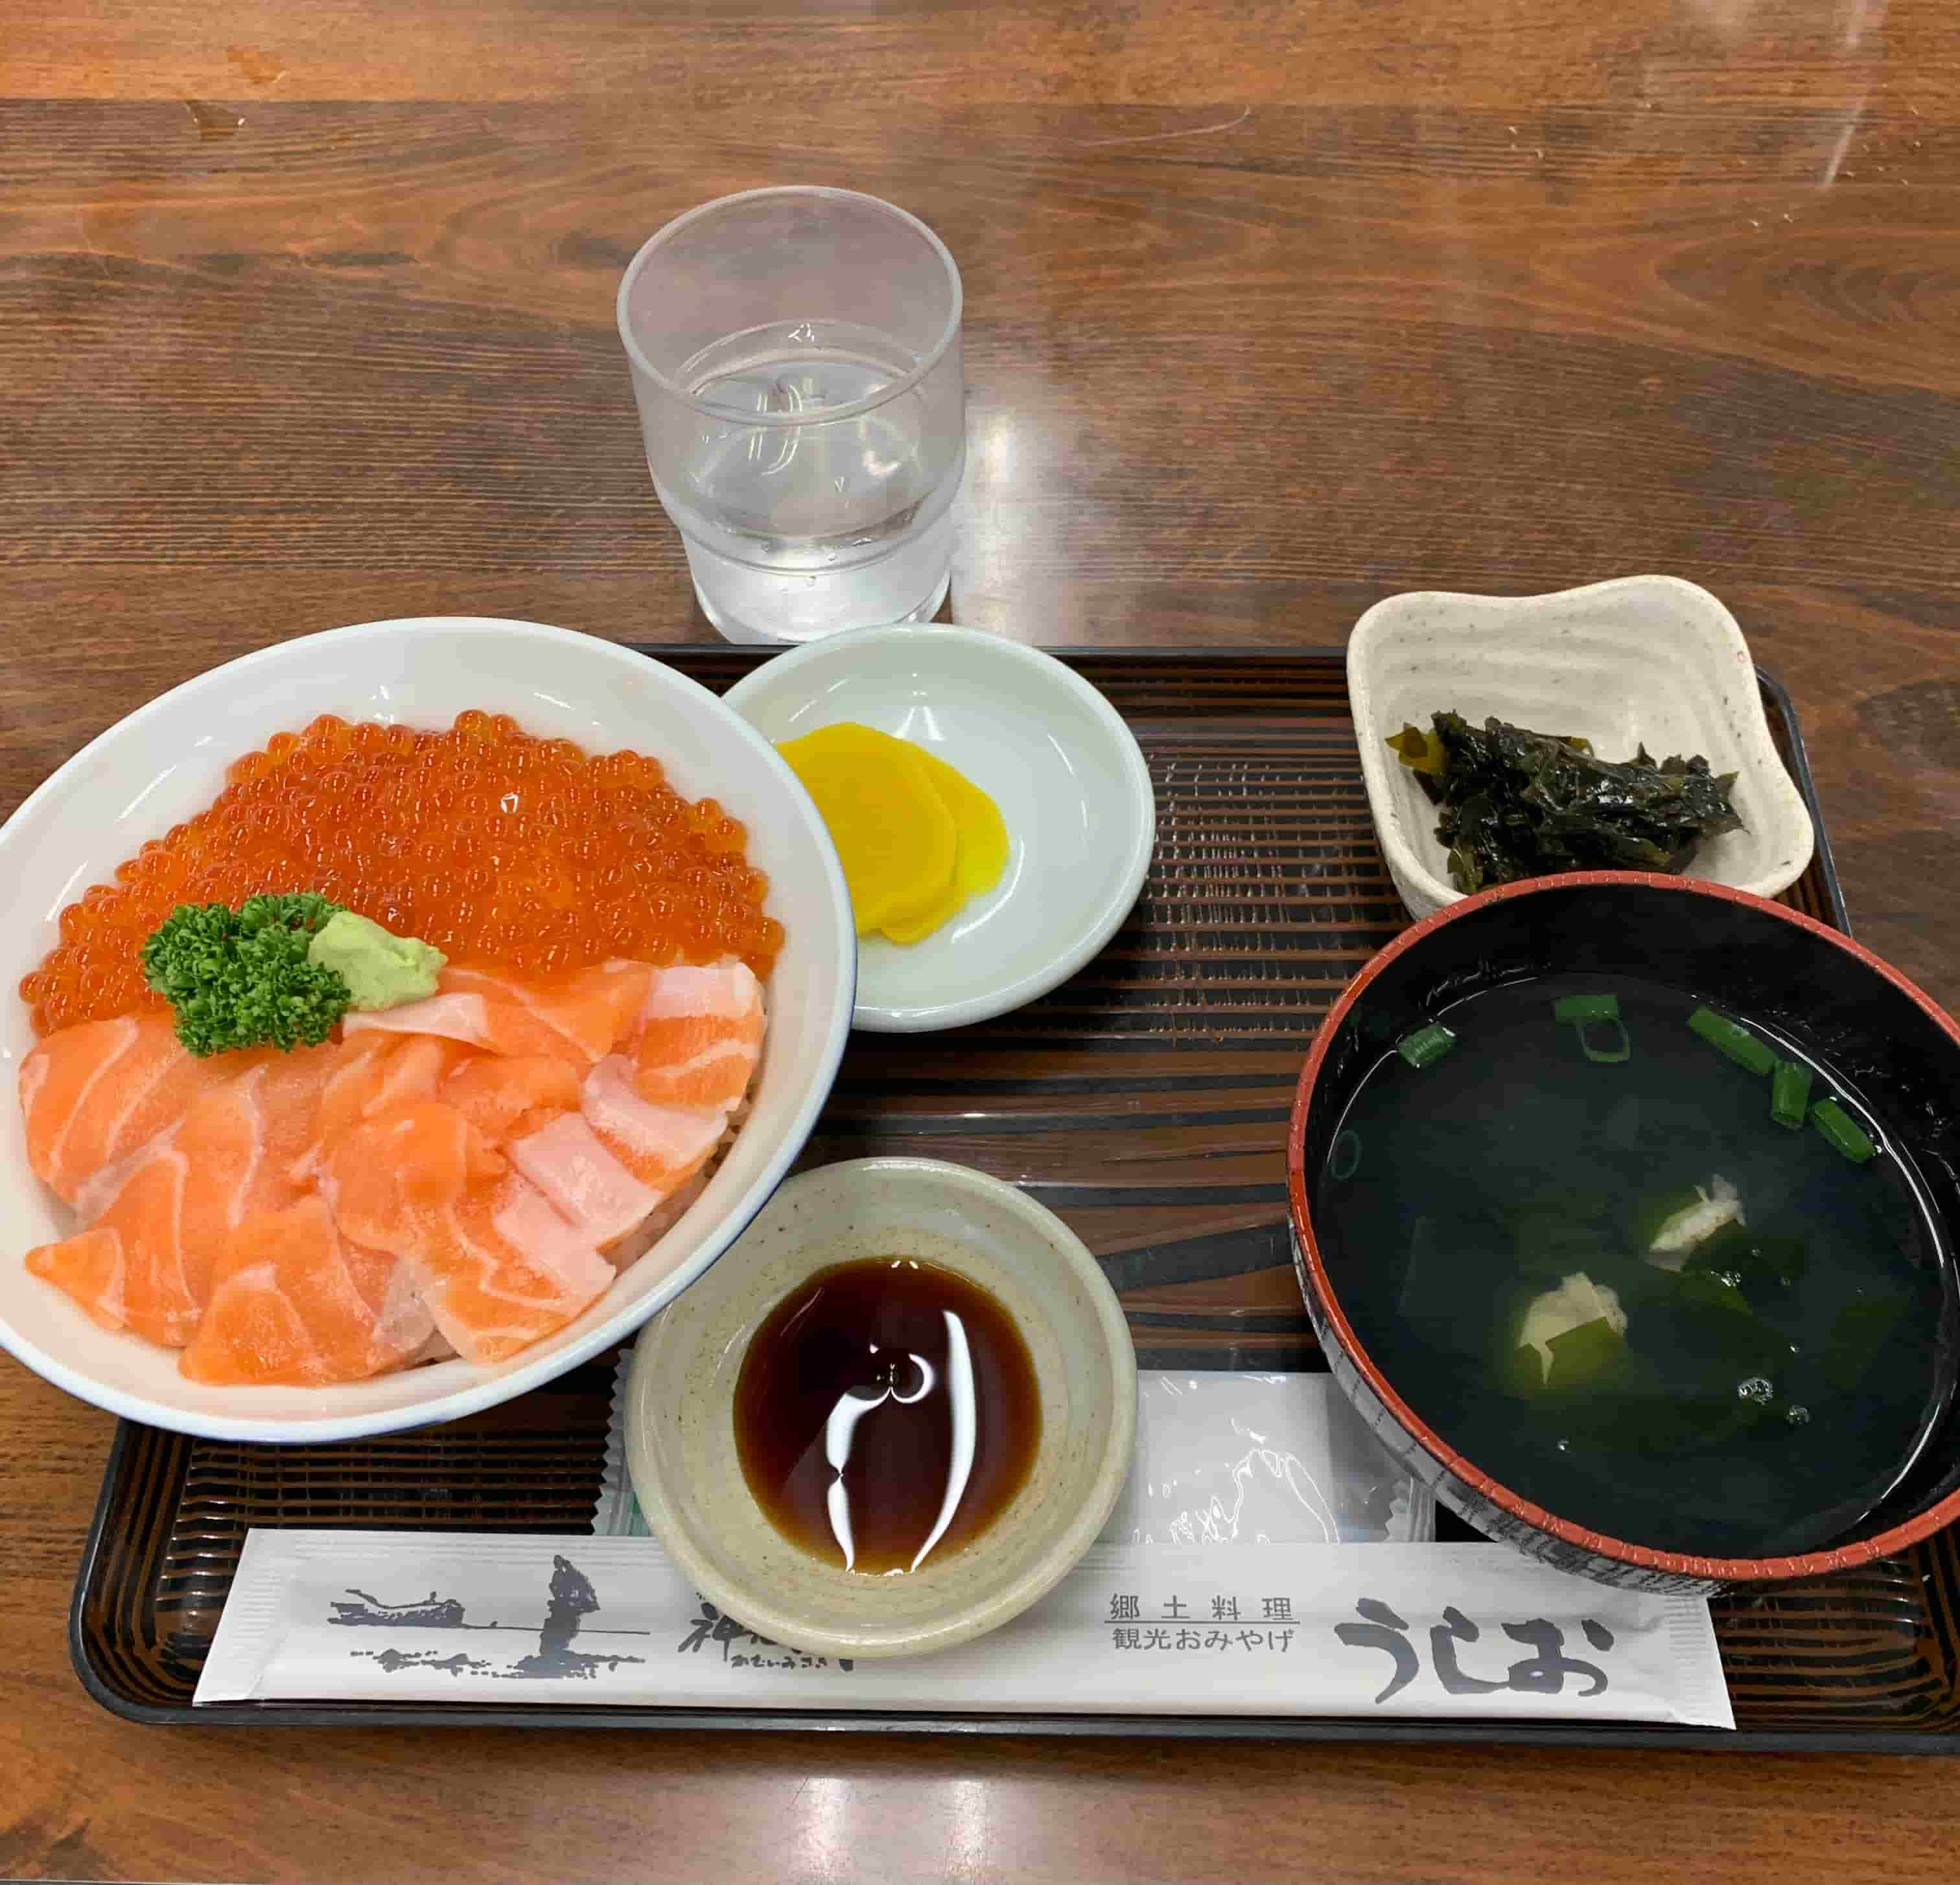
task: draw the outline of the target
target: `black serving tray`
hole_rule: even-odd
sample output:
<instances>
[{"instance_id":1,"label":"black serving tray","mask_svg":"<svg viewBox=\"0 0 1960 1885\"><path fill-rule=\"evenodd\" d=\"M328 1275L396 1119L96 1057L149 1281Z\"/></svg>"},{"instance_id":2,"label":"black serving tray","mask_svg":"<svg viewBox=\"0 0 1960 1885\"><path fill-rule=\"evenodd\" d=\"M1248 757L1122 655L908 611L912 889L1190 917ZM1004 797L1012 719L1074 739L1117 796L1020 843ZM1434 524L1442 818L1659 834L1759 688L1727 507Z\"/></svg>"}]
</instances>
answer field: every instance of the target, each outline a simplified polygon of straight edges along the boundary
<instances>
[{"instance_id":1,"label":"black serving tray","mask_svg":"<svg viewBox=\"0 0 1960 1885\"><path fill-rule=\"evenodd\" d=\"M1145 1367L1320 1368L1285 1244L1283 1142L1294 1081L1319 1017L1354 971L1407 922L1373 838L1339 653L1061 651L1127 717L1149 760L1159 802L1158 847L1143 897L1118 937L1083 973L1030 1006L957 1036L856 1035L804 1163L880 1153L918 1152L974 1165L1020 1183L1068 1220L1101 1258L1124 1303ZM1175 1716L985 1715L323 1702L190 1705L247 1530L255 1526L573 1533L589 1531L599 1486L614 1368L609 1356L468 1420L362 1442L274 1448L193 1438L124 1422L114 1442L71 1610L71 1648L80 1679L103 1706L142 1723L777 1728L1396 1740L1484 1739L1545 1744L1960 1752L1960 1558L1952 1534L1837 1577L1717 1600L1713 1616L1739 1728L1734 1735L1646 1726ZM1818 827L1816 858L1783 901L1836 927L1849 928L1793 708L1781 688L1761 677L1771 731ZM646 650L720 691L766 656L698 646Z\"/></svg>"}]
</instances>

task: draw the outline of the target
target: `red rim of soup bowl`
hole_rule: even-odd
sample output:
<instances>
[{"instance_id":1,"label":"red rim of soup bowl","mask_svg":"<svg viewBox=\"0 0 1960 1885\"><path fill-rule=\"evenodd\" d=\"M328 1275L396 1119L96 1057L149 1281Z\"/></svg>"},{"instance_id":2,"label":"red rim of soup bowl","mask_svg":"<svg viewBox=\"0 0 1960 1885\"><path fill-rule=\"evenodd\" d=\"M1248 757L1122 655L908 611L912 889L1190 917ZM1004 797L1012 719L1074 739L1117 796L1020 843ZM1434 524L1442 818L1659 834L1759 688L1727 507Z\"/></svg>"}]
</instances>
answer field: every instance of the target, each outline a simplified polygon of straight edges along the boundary
<instances>
[{"instance_id":1,"label":"red rim of soup bowl","mask_svg":"<svg viewBox=\"0 0 1960 1885\"><path fill-rule=\"evenodd\" d=\"M1331 1043L1341 1024L1385 968L1435 930L1493 904L1547 891L1586 886L1634 887L1733 901L1811 932L1892 984L1927 1014L1960 1049L1960 1025L1914 984L1852 938L1793 909L1726 885L1644 873L1586 872L1562 874L1497 886L1448 905L1414 923L1376 953L1344 989L1317 1031L1297 1087L1287 1140L1287 1190L1291 1219L1317 1304L1347 1358L1403 1430L1445 1470L1507 1513L1548 1537L1592 1553L1648 1571L1729 1583L1812 1577L1857 1566L1914 1544L1960 1517L1960 1489L1923 1512L1876 1536L1840 1547L1790 1556L1766 1558L1710 1558L1658 1550L1575 1525L1522 1497L1465 1458L1416 1415L1373 1362L1343 1313L1323 1263L1306 1195L1303 1155L1308 1114Z\"/></svg>"}]
</instances>

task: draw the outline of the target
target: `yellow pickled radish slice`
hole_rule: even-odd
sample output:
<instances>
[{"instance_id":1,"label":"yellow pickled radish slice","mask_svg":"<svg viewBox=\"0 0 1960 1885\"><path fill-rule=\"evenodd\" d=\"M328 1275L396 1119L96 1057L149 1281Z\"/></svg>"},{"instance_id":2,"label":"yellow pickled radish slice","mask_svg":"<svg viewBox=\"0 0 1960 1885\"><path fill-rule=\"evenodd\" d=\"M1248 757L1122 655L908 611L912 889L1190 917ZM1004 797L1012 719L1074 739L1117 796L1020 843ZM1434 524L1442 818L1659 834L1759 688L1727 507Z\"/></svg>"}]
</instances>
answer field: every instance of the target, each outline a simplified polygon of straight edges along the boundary
<instances>
[{"instance_id":1,"label":"yellow pickled radish slice","mask_svg":"<svg viewBox=\"0 0 1960 1885\"><path fill-rule=\"evenodd\" d=\"M1010 847L1004 821L991 797L950 764L924 749L915 749L928 770L934 787L954 817L958 836L952 885L937 903L907 922L889 921L881 926L883 934L895 944L909 945L924 939L957 913L971 897L994 888L1005 868Z\"/></svg>"},{"instance_id":2,"label":"yellow pickled radish slice","mask_svg":"<svg viewBox=\"0 0 1960 1885\"><path fill-rule=\"evenodd\" d=\"M991 890L999 881L1010 852L1005 821L992 798L953 767L924 749L915 749L956 823L957 841L954 873L954 885L969 897Z\"/></svg>"},{"instance_id":3,"label":"yellow pickled radish slice","mask_svg":"<svg viewBox=\"0 0 1960 1885\"><path fill-rule=\"evenodd\" d=\"M778 749L812 796L835 844L853 903L855 925L861 935L892 922L903 925L936 905L952 883L958 842L955 822L919 752L905 742L853 723L842 723L783 743Z\"/></svg>"},{"instance_id":4,"label":"yellow pickled radish slice","mask_svg":"<svg viewBox=\"0 0 1960 1885\"><path fill-rule=\"evenodd\" d=\"M931 934L962 908L968 899L968 893L959 885L956 863L955 877L935 903L908 920L890 920L880 926L880 933L890 942L902 945L911 945Z\"/></svg>"}]
</instances>

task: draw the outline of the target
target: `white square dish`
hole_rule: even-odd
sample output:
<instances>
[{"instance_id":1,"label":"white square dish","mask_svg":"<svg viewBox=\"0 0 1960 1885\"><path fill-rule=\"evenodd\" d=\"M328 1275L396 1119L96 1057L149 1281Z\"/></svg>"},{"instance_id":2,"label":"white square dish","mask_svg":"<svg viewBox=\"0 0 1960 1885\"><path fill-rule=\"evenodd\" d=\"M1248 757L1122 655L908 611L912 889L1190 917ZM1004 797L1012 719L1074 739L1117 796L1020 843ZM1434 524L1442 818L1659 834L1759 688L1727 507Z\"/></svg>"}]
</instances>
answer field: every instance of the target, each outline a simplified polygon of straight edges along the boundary
<instances>
[{"instance_id":1,"label":"white square dish","mask_svg":"<svg viewBox=\"0 0 1960 1885\"><path fill-rule=\"evenodd\" d=\"M1704 843L1687 874L1771 898L1790 885L1809 865L1815 843L1809 814L1771 737L1754 664L1735 618L1713 594L1680 578L1643 574L1531 597L1507 598L1444 592L1412 592L1386 599L1364 613L1350 637L1347 662L1350 697L1371 812L1385 858L1404 904L1418 920L1462 898L1449 877L1446 849L1434 836L1437 811L1385 741L1408 722L1426 729L1433 713L1452 710L1478 723L1491 715L1540 731L1586 737L1605 758L1627 758L1643 742L1650 754L1704 754L1716 772L1736 774L1732 802L1745 828Z\"/></svg>"}]
</instances>

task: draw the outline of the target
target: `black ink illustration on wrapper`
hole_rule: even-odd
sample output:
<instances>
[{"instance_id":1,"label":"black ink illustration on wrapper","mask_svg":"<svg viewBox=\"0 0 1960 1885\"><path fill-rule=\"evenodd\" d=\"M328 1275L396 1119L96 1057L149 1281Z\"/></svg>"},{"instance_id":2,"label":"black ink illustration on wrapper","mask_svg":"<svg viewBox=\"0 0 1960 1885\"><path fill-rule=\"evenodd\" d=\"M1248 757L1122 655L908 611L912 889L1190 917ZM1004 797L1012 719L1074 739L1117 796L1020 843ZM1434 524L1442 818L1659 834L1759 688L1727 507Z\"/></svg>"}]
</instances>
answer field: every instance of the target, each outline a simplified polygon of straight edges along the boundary
<instances>
[{"instance_id":1,"label":"black ink illustration on wrapper","mask_svg":"<svg viewBox=\"0 0 1960 1885\"><path fill-rule=\"evenodd\" d=\"M342 1626L450 1631L519 1632L538 1636L536 1650L510 1660L475 1656L460 1649L446 1655L438 1648L356 1650L352 1653L393 1675L406 1670L438 1670L453 1676L471 1673L504 1680L568 1679L591 1680L600 1670L644 1662L644 1657L622 1653L595 1653L572 1648L587 1618L599 1613L601 1603L589 1578L566 1557L554 1553L545 1617L534 1632L530 1626L496 1622L473 1624L461 1601L431 1591L426 1598L398 1604L385 1604L368 1592L349 1590L353 1603L334 1600L329 1623ZM645 1635L648 1632L600 1630L592 1634Z\"/></svg>"}]
</instances>

